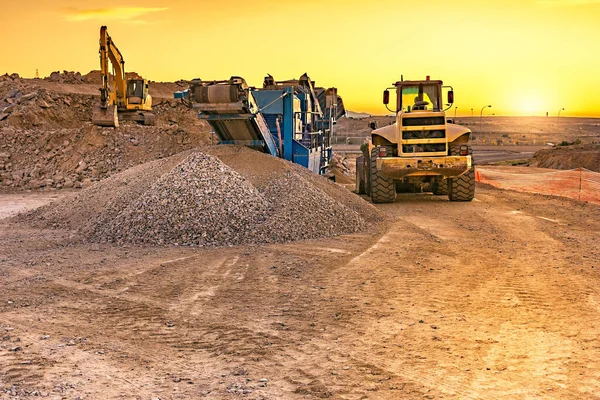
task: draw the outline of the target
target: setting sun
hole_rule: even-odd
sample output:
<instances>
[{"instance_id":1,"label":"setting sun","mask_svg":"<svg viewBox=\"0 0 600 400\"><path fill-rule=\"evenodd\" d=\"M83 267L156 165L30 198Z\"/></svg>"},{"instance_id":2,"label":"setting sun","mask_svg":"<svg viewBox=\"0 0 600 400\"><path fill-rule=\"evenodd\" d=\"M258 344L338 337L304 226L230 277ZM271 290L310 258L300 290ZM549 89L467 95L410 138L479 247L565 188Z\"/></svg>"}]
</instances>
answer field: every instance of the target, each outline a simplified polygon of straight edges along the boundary
<instances>
[{"instance_id":1,"label":"setting sun","mask_svg":"<svg viewBox=\"0 0 600 400\"><path fill-rule=\"evenodd\" d=\"M524 93L522 94L517 94L514 104L517 108L514 114L521 115L529 116L538 115L545 115L546 112L549 111L548 106L548 101L539 94L531 93Z\"/></svg>"}]
</instances>

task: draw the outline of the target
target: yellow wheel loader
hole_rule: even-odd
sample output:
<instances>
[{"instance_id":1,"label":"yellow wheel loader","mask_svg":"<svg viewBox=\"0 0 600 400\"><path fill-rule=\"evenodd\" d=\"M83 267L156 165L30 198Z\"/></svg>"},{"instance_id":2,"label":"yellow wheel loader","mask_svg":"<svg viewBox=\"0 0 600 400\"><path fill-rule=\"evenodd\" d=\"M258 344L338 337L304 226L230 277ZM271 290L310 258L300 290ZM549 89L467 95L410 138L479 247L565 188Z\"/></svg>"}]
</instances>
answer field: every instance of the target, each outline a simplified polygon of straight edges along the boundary
<instances>
[{"instance_id":1,"label":"yellow wheel loader","mask_svg":"<svg viewBox=\"0 0 600 400\"><path fill-rule=\"evenodd\" d=\"M357 158L356 179L356 192L369 195L374 203L390 203L394 201L398 192L412 192L431 191L435 195L448 195L450 201L470 201L474 198L475 186L474 166L471 147L469 141L471 130L465 127L447 122L445 111L451 108L454 101L454 93L451 87L443 85L442 80L431 80L428 76L426 80L406 81L402 80L395 83L396 97L395 109L388 108L390 93L386 88L383 101L388 109L396 114L395 124L376 129L375 125L371 124L371 135L362 147L363 155ZM442 99L443 90L447 91L447 104L445 109Z\"/></svg>"},{"instance_id":2,"label":"yellow wheel loader","mask_svg":"<svg viewBox=\"0 0 600 400\"><path fill-rule=\"evenodd\" d=\"M124 66L125 62L120 52L108 34L106 26L102 26L100 32L100 62L102 81L102 86L100 90L100 104L93 109L92 121L94 125L109 127L117 127L120 121L134 121L146 125L154 125L154 116L152 112L152 98L148 93L148 81L139 77L127 79ZM111 74L109 68L109 60L114 72Z\"/></svg>"}]
</instances>

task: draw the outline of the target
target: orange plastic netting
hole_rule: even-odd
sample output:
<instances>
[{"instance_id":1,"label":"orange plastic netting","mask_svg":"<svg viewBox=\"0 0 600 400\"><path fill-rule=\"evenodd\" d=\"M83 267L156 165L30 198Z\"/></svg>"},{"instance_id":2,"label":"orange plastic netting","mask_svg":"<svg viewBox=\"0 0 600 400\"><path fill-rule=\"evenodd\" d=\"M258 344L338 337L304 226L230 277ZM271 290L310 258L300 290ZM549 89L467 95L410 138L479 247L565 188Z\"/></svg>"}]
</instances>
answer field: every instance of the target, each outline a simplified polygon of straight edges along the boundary
<instances>
[{"instance_id":1,"label":"orange plastic netting","mask_svg":"<svg viewBox=\"0 0 600 400\"><path fill-rule=\"evenodd\" d=\"M581 168L572 170L528 173L526 172L508 172L504 170L489 168L482 168L478 167L476 170L476 181L489 184L495 187L523 192L535 193L566 197L582 201L587 201L600 204L600 173Z\"/></svg>"}]
</instances>

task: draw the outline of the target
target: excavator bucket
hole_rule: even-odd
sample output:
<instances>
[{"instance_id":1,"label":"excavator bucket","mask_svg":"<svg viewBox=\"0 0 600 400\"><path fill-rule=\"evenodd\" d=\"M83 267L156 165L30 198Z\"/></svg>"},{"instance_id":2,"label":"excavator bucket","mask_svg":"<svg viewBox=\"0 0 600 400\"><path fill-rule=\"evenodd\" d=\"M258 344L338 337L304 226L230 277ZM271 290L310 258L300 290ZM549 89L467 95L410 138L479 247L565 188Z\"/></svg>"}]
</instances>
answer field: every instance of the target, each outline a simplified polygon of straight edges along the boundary
<instances>
[{"instance_id":1,"label":"excavator bucket","mask_svg":"<svg viewBox=\"0 0 600 400\"><path fill-rule=\"evenodd\" d=\"M105 108L98 106L94 107L92 114L92 121L94 125L105 127L118 127L117 107L113 105Z\"/></svg>"}]
</instances>

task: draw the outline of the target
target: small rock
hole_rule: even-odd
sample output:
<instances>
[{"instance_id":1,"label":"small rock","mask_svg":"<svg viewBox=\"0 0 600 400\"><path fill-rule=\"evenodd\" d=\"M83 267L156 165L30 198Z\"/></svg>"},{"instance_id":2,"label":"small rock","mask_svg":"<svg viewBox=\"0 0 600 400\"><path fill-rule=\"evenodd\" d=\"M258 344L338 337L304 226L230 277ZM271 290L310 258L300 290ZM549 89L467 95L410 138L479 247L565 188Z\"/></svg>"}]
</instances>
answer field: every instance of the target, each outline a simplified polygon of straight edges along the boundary
<instances>
[{"instance_id":1,"label":"small rock","mask_svg":"<svg viewBox=\"0 0 600 400\"><path fill-rule=\"evenodd\" d=\"M9 98L13 98L17 96L20 92L18 89L14 88L7 93L6 97Z\"/></svg>"},{"instance_id":2,"label":"small rock","mask_svg":"<svg viewBox=\"0 0 600 400\"><path fill-rule=\"evenodd\" d=\"M37 94L36 92L32 92L19 98L19 104L23 103L23 102L31 100L37 96Z\"/></svg>"},{"instance_id":3,"label":"small rock","mask_svg":"<svg viewBox=\"0 0 600 400\"><path fill-rule=\"evenodd\" d=\"M84 160L80 161L76 170L76 173L80 173L84 172L87 168L87 162L86 164Z\"/></svg>"}]
</instances>

